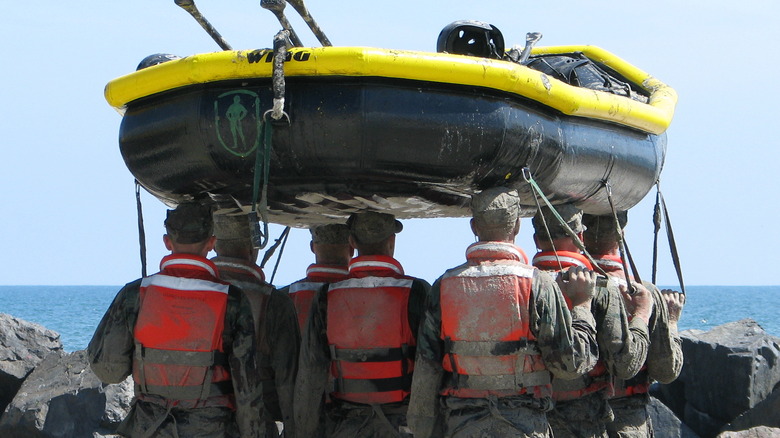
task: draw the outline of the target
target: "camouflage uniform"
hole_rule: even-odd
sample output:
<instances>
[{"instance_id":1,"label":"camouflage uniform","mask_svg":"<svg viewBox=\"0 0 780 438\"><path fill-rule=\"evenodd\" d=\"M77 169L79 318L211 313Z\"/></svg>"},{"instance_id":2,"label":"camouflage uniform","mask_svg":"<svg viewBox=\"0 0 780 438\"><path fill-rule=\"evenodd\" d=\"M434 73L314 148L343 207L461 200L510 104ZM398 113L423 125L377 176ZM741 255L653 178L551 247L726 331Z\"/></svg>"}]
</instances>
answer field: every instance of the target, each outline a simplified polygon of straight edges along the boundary
<instances>
[{"instance_id":1,"label":"camouflage uniform","mask_svg":"<svg viewBox=\"0 0 780 438\"><path fill-rule=\"evenodd\" d=\"M606 437L606 423L611 422L614 416L606 400L611 392L611 380L615 377L624 379L633 377L641 368L648 354L649 340L648 327L640 318L630 320L616 282L610 282L607 287L598 288L591 304L591 309L596 325L600 362L596 369L601 371L567 381L556 376L553 380L553 389L556 402L555 408L548 416L555 437ZM561 226L547 208L533 218L537 234L547 239L548 233L543 230L543 215L550 233L555 239L565 236ZM568 203L557 207L560 214L575 233L584 231L581 211ZM562 257L558 263L544 265L551 271L572 266L585 266L593 270L592 265L581 255L563 251L566 256L576 256L570 261ZM590 388L576 399L569 399L573 395L563 396L565 392L573 393L586 387ZM555 255L555 250L539 253ZM536 267L538 257L533 260ZM561 267L552 268L555 264Z\"/></svg>"},{"instance_id":2,"label":"camouflage uniform","mask_svg":"<svg viewBox=\"0 0 780 438\"><path fill-rule=\"evenodd\" d=\"M652 429L646 408L649 401L647 390L653 379L667 384L676 379L681 370L683 361L681 341L674 328L670 326L667 304L658 289L650 283L644 281L643 285L650 291L654 306L649 322L649 346L646 361L637 375L627 380L618 375L614 383L614 395L608 402L614 413L615 421L606 424L609 437L648 437L653 435ZM625 283L626 279L623 260L619 255L619 234L629 221L627 211L620 211L615 215L584 215L583 221L588 227L584 236L586 245L593 255L597 265L618 282Z\"/></svg>"},{"instance_id":3,"label":"camouflage uniform","mask_svg":"<svg viewBox=\"0 0 780 438\"><path fill-rule=\"evenodd\" d=\"M191 436L222 438L240 436L252 437L265 436L264 426L258 414L263 409L262 400L258 395L258 383L256 379L254 325L249 303L240 289L230 286L223 335L223 344L229 358L229 366L236 399L236 411L215 407L188 409L174 407L169 411L163 405L135 399L129 415L120 426L118 433L131 437L152 436L162 437ZM123 286L100 322L88 346L87 351L92 370L104 383L119 383L132 373L135 350L134 339L134 330L139 309L139 294L141 279Z\"/></svg>"},{"instance_id":4,"label":"camouflage uniform","mask_svg":"<svg viewBox=\"0 0 780 438\"><path fill-rule=\"evenodd\" d=\"M448 373L443 369L444 346L441 336L441 277L433 285L418 339L418 353L408 418L416 437L438 436L442 433L448 437L490 436L495 437L546 437L551 435L545 414L553 406L550 397L534 398L531 394L507 397L467 398L439 395ZM558 287L548 274L534 269L531 289L530 330L534 336L547 370L556 376L574 377L585 372L594 365L598 357L596 345L593 316L579 307L570 312ZM520 249L509 243L489 242L498 245L503 245L517 253Z\"/></svg>"},{"instance_id":5,"label":"camouflage uniform","mask_svg":"<svg viewBox=\"0 0 780 438\"><path fill-rule=\"evenodd\" d=\"M219 269L221 278L243 290L250 303L255 322L257 364L262 388L264 409L259 414L266 422L268 431L274 426L274 420L283 422L286 437L294 437L293 412L293 398L295 379L297 371L300 337L295 309L289 296L277 290L265 281L260 267L234 258L219 256L212 259Z\"/></svg>"},{"instance_id":6,"label":"camouflage uniform","mask_svg":"<svg viewBox=\"0 0 780 438\"><path fill-rule=\"evenodd\" d=\"M671 383L679 376L683 363L683 356L680 338L676 330L670 327L668 311L666 303L658 288L648 282L644 282L645 287L652 292L654 304L654 310L649 324L650 342L645 368L633 379L625 380L616 380L615 384L616 390L638 384L648 386L654 381L665 383ZM653 437L653 431L647 410L649 402L649 397L646 391L634 394L610 399L609 403L615 415L615 420L611 423L607 423L607 431L610 437L631 438Z\"/></svg>"}]
</instances>

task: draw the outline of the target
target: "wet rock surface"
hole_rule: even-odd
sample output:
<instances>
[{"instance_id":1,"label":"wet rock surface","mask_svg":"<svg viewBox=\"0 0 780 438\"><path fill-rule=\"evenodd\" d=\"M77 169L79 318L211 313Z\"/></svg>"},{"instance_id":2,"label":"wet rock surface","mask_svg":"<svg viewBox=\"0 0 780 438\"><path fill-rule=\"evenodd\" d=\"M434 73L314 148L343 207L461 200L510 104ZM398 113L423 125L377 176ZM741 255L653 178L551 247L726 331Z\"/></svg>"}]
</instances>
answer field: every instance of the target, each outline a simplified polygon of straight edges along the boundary
<instances>
[{"instance_id":1,"label":"wet rock surface","mask_svg":"<svg viewBox=\"0 0 780 438\"><path fill-rule=\"evenodd\" d=\"M773 426L780 423L779 396L774 393L780 382L780 339L769 335L753 319L744 319L716 327L709 331L692 330L681 332L685 361L680 377L671 384L658 386L654 394L661 400L687 425L701 437L715 437L724 430L747 430L757 426Z\"/></svg>"},{"instance_id":2,"label":"wet rock surface","mask_svg":"<svg viewBox=\"0 0 780 438\"><path fill-rule=\"evenodd\" d=\"M19 437L79 437L110 436L129 410L133 392L131 379L116 385L103 385L89 367L86 356L86 352L82 350L72 353L54 352L45 358L25 380L15 397L0 419L0 435Z\"/></svg>"},{"instance_id":3,"label":"wet rock surface","mask_svg":"<svg viewBox=\"0 0 780 438\"><path fill-rule=\"evenodd\" d=\"M650 416L655 438L699 438L699 436L685 424L665 405L656 398L651 397L651 401L648 407L648 415Z\"/></svg>"},{"instance_id":4,"label":"wet rock surface","mask_svg":"<svg viewBox=\"0 0 780 438\"><path fill-rule=\"evenodd\" d=\"M58 334L40 325L15 318L10 315L0 313L0 413L5 409L21 386L24 380L43 359L52 352L62 351L63 347Z\"/></svg>"}]
</instances>

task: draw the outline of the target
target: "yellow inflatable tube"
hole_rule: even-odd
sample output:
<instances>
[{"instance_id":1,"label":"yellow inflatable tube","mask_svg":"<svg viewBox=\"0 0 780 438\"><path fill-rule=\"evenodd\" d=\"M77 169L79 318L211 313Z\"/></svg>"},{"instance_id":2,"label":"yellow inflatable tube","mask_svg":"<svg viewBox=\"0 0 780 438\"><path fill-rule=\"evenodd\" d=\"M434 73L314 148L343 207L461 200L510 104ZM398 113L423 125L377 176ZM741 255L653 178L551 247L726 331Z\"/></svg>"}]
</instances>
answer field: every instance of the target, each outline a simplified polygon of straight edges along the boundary
<instances>
[{"instance_id":1,"label":"yellow inflatable tube","mask_svg":"<svg viewBox=\"0 0 780 438\"><path fill-rule=\"evenodd\" d=\"M593 60L608 66L648 92L651 96L647 104L616 95L569 85L530 68L512 62L448 54L358 47L293 48L289 50L290 59L285 64L285 76L313 76L381 77L485 87L525 97L568 115L603 120L635 128L653 134L663 134L671 122L677 98L675 91L656 79L605 50L592 46L536 47L533 54L558 54L581 52ZM109 104L122 112L128 103L140 98L185 86L228 80L259 78L270 78L272 74L271 50L227 51L193 55L140 70L113 80L106 85L105 96Z\"/></svg>"}]
</instances>

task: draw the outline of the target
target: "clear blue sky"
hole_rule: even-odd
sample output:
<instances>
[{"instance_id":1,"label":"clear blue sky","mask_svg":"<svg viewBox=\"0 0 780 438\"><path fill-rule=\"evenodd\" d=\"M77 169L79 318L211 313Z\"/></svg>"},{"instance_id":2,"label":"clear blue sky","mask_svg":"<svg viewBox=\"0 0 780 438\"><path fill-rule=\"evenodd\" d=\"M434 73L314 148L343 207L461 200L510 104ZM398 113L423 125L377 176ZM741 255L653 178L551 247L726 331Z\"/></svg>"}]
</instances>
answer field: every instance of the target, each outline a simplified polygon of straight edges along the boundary
<instances>
[{"instance_id":1,"label":"clear blue sky","mask_svg":"<svg viewBox=\"0 0 780 438\"><path fill-rule=\"evenodd\" d=\"M607 49L676 88L680 98L668 137L668 153L661 181L677 237L687 285L779 285L773 250L780 242L777 232L780 152L777 139L780 61L777 57L779 2L750 0L740 2L660 1L646 3L619 1L558 2L492 1L307 1L309 8L335 45L434 50L440 28L457 19L479 19L500 27L508 45L522 44L528 31L541 31L544 36L539 45L591 44ZM140 274L133 181L119 154L117 138L121 117L103 100L103 87L109 80L132 71L144 56L160 52L184 55L218 50L217 46L173 0L83 1L65 3L6 1L0 7L0 34L2 38L0 142L4 156L0 163L3 247L0 253L1 285L121 285ZM446 269L462 262L465 247L473 241L466 219L405 220L405 230L399 235L396 255L410 274L432 281ZM269 48L279 22L255 0L197 0L201 10L236 49ZM644 276L649 279L652 237L653 192L629 214L628 240ZM282 285L300 278L311 259L308 230L293 230L274 284ZM161 240L164 205L146 193L144 201L150 271L154 272L164 251ZM676 279L664 240L659 284L675 284ZM290 6L286 12L306 45L319 45ZM530 220L525 220L517 243L531 255Z\"/></svg>"}]
</instances>

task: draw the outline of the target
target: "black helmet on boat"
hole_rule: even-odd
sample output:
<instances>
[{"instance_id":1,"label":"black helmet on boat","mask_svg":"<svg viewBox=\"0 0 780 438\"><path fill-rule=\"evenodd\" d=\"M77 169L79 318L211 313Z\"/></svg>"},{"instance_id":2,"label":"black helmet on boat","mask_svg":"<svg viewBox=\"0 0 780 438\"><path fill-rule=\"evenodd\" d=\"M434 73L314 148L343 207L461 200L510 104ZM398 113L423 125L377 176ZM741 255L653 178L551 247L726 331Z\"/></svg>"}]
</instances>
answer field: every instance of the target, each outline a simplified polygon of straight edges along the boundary
<instances>
[{"instance_id":1,"label":"black helmet on boat","mask_svg":"<svg viewBox=\"0 0 780 438\"><path fill-rule=\"evenodd\" d=\"M491 24L473 20L460 20L451 23L443 28L439 35L437 43L437 52L474 56L496 59L502 59L505 47L503 36L499 29Z\"/></svg>"},{"instance_id":2,"label":"black helmet on boat","mask_svg":"<svg viewBox=\"0 0 780 438\"><path fill-rule=\"evenodd\" d=\"M138 65L136 70L140 70L146 68L166 62L182 58L178 56L172 54L160 53L146 56Z\"/></svg>"}]
</instances>

